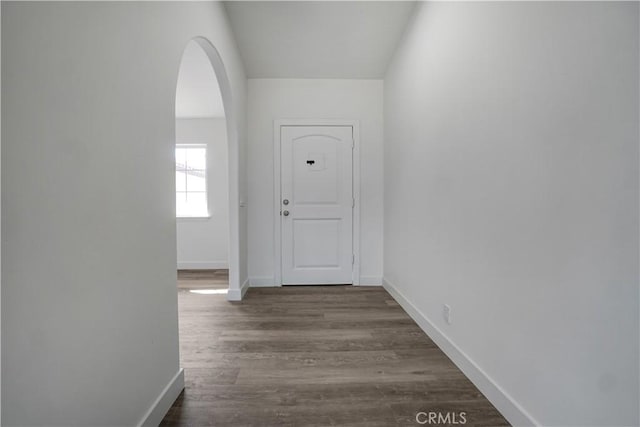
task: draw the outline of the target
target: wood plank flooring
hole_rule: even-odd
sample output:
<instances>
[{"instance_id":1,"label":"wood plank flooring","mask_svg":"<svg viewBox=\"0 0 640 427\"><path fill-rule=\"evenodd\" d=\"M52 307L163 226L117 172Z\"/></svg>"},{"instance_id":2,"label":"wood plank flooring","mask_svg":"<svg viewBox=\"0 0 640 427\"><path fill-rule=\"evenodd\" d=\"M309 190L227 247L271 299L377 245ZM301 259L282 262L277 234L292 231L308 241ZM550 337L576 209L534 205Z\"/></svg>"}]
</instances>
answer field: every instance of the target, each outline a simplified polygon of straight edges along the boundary
<instances>
[{"instance_id":1,"label":"wood plank flooring","mask_svg":"<svg viewBox=\"0 0 640 427\"><path fill-rule=\"evenodd\" d=\"M228 270L221 270L178 270L178 289L187 291L195 289L228 289Z\"/></svg>"},{"instance_id":2,"label":"wood plank flooring","mask_svg":"<svg viewBox=\"0 0 640 427\"><path fill-rule=\"evenodd\" d=\"M415 426L417 412L466 413L467 426L504 426L509 424L475 387L420 329L384 289L372 287L328 286L265 288L251 288L241 303L227 303L225 294L205 295L190 293L190 289L220 289L226 286L225 271L213 271L179 272L179 306L181 363L185 369L186 389L166 415L162 426Z\"/></svg>"}]
</instances>

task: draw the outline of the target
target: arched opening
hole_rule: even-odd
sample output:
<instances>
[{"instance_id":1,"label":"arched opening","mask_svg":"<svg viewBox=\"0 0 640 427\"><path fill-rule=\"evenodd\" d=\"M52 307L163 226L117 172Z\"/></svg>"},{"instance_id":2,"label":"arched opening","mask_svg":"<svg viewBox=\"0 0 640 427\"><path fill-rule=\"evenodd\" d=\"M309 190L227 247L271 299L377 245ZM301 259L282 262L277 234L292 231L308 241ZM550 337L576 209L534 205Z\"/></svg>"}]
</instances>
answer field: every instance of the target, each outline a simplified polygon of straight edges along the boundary
<instances>
[{"instance_id":1,"label":"arched opening","mask_svg":"<svg viewBox=\"0 0 640 427\"><path fill-rule=\"evenodd\" d=\"M220 55L211 43L203 37L195 37L187 43L183 52L176 87L176 217L178 275L180 288L194 293L215 294L226 294L228 300L240 299L238 272L238 194L237 171L237 129L233 115L230 84Z\"/></svg>"}]
</instances>

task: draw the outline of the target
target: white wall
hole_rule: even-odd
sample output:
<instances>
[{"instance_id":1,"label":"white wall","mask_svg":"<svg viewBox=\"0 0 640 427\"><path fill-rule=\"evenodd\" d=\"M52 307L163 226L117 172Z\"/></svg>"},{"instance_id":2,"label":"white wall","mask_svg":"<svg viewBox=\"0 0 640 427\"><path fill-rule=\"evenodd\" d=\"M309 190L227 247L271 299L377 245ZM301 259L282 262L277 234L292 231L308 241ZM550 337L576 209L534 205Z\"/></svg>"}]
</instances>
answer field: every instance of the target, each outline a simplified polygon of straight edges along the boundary
<instances>
[{"instance_id":1,"label":"white wall","mask_svg":"<svg viewBox=\"0 0 640 427\"><path fill-rule=\"evenodd\" d=\"M420 5L385 77L385 172L384 271L391 290L398 291L509 396L536 422L545 425L638 425L638 261L639 48L638 3L428 3ZM443 303L451 305L453 324L443 322ZM512 420L523 420L515 406L505 405Z\"/></svg>"},{"instance_id":2,"label":"white wall","mask_svg":"<svg viewBox=\"0 0 640 427\"><path fill-rule=\"evenodd\" d=\"M214 2L70 2L14 3L2 2L2 242L2 425L136 425L179 370L176 281L176 230L174 182L175 102L176 79L183 49L193 36L207 37L219 51L230 79L237 138L230 147L231 161L241 167L232 176L232 184L244 191L246 78L222 5ZM246 253L244 212L240 211L238 256ZM240 258L240 281L246 277L244 258Z\"/></svg>"},{"instance_id":3,"label":"white wall","mask_svg":"<svg viewBox=\"0 0 640 427\"><path fill-rule=\"evenodd\" d=\"M176 123L176 144L207 144L207 181L209 218L177 218L177 260L179 269L228 269L229 220L228 191L227 143L226 124L225 118L177 118Z\"/></svg>"},{"instance_id":4,"label":"white wall","mask_svg":"<svg viewBox=\"0 0 640 427\"><path fill-rule=\"evenodd\" d=\"M382 151L383 124L382 111L382 97L383 89L381 80L261 79L249 79L248 105L249 171L249 274L253 284L268 285L274 283L274 245L273 214L274 210L273 153L273 122L277 119L355 119L360 121L361 141L361 283L366 284L380 284L382 273Z\"/></svg>"}]
</instances>

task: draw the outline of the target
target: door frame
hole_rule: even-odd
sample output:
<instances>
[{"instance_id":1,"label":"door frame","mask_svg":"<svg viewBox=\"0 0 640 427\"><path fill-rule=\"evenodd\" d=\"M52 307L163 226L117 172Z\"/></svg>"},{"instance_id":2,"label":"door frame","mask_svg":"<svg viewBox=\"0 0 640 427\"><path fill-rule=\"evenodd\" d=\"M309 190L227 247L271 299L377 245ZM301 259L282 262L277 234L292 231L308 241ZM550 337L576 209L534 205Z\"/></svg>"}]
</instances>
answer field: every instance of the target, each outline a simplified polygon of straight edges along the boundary
<instances>
[{"instance_id":1,"label":"door frame","mask_svg":"<svg viewBox=\"0 0 640 427\"><path fill-rule=\"evenodd\" d=\"M274 132L273 142L274 146L274 166L273 170L274 176L273 198L274 236L274 286L282 286L282 263L281 206L281 127L286 126L325 126L329 127L338 126L350 126L353 130L352 181L352 194L355 202L352 212L353 225L352 230L352 243L354 259L352 271L352 282L354 286L360 286L360 133L358 120L330 119L276 119L273 126Z\"/></svg>"}]
</instances>

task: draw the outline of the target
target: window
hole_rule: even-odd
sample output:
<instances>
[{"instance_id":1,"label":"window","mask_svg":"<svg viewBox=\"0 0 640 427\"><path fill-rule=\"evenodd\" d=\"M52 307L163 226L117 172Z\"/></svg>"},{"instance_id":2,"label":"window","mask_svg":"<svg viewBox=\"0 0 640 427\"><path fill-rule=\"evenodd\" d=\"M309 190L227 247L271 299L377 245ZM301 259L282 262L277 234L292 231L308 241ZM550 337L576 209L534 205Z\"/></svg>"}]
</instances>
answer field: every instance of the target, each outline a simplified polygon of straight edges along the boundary
<instances>
[{"instance_id":1,"label":"window","mask_svg":"<svg viewBox=\"0 0 640 427\"><path fill-rule=\"evenodd\" d=\"M176 213L178 217L208 217L206 173L206 144L178 144L175 151L176 167Z\"/></svg>"}]
</instances>

